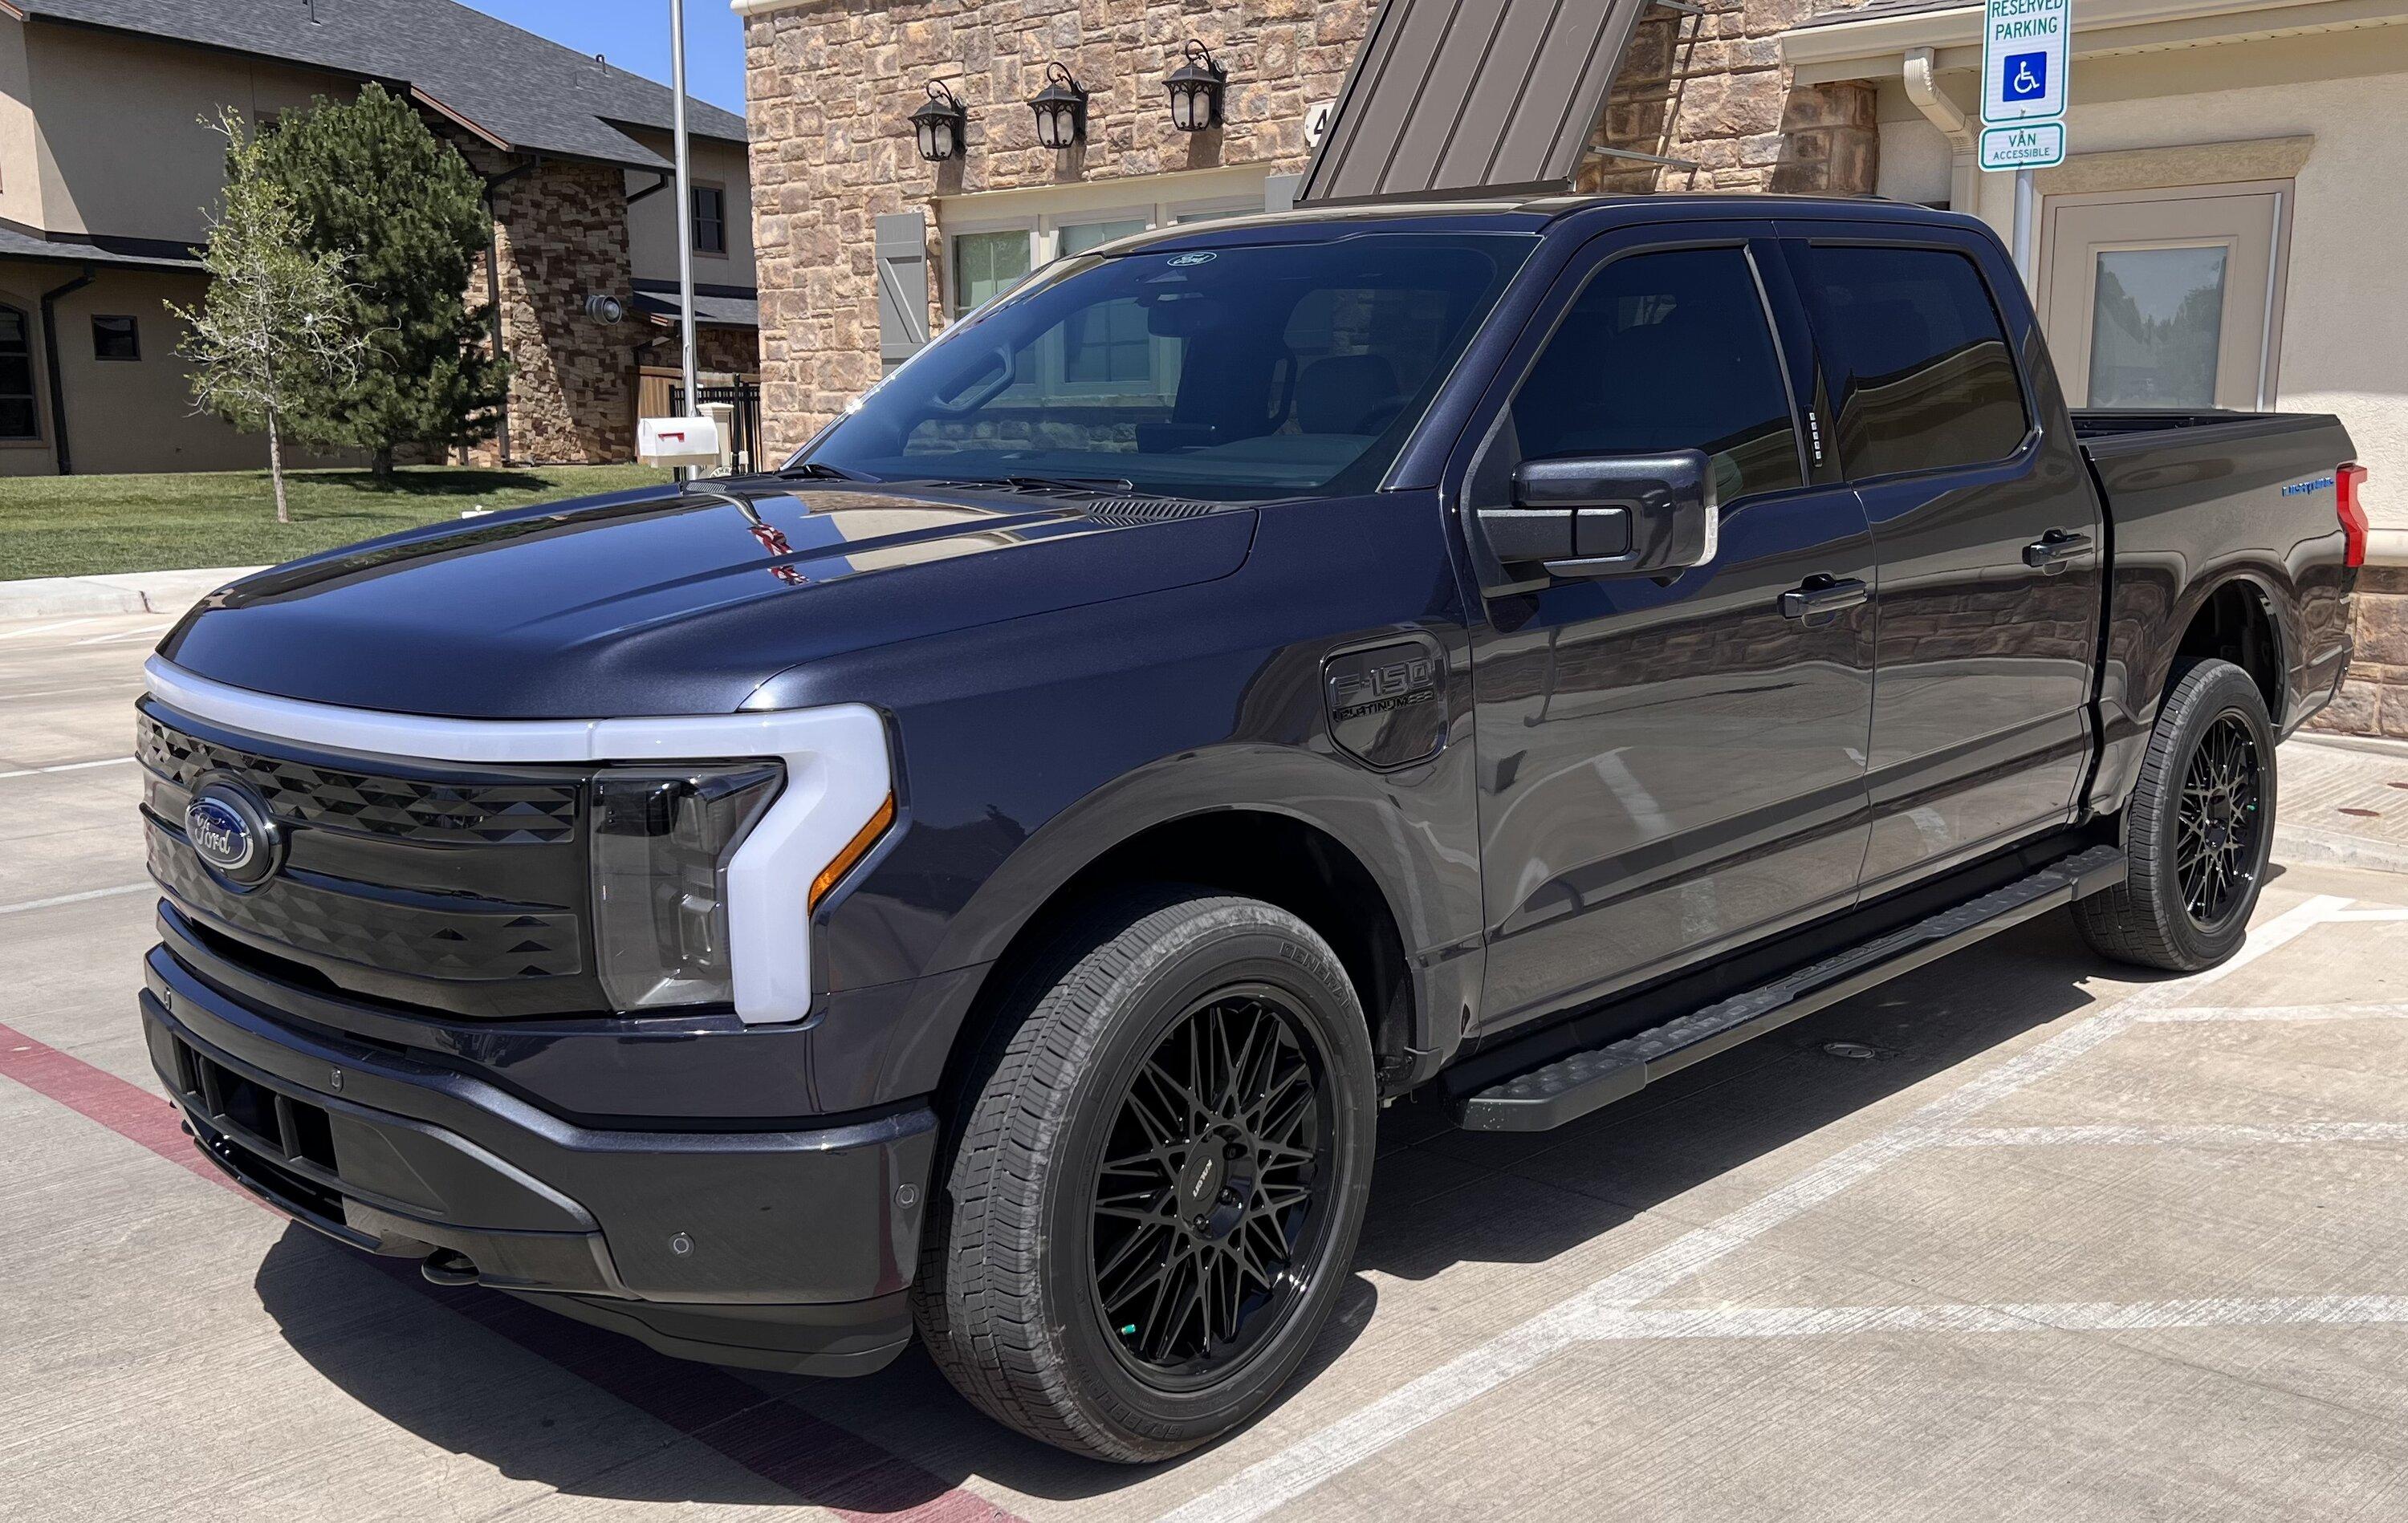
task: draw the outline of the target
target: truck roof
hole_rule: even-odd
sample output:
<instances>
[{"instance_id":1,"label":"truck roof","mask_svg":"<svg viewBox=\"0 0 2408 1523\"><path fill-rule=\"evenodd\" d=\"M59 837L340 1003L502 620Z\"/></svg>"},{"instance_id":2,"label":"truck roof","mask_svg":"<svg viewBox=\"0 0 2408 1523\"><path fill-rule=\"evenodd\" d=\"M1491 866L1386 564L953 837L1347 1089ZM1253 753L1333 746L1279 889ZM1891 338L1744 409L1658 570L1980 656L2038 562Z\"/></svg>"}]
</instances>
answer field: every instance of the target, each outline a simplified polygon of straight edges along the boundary
<instances>
[{"instance_id":1,"label":"truck roof","mask_svg":"<svg viewBox=\"0 0 2408 1523\"><path fill-rule=\"evenodd\" d=\"M1719 192L1651 194L1545 194L1471 199L1373 202L1315 206L1161 228L1113 241L1097 251L1114 253L1262 242L1310 241L1338 229L1347 232L1402 231L1538 234L1578 218L1589 232L1625 223L1747 219L1902 222L1957 227L1985 225L1969 215L1875 198Z\"/></svg>"}]
</instances>

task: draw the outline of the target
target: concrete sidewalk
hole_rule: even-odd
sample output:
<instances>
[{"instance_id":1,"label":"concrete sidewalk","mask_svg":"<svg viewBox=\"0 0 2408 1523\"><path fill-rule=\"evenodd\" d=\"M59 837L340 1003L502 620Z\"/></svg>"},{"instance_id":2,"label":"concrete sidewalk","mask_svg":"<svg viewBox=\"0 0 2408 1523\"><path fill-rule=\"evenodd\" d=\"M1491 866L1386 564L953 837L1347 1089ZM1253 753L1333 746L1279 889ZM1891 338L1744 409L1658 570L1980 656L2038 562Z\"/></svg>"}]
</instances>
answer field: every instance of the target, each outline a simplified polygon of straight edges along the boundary
<instances>
[{"instance_id":1,"label":"concrete sidewalk","mask_svg":"<svg viewBox=\"0 0 2408 1523\"><path fill-rule=\"evenodd\" d=\"M0 581L0 619L80 615L145 614L180 615L206 593L263 567L230 567Z\"/></svg>"},{"instance_id":2,"label":"concrete sidewalk","mask_svg":"<svg viewBox=\"0 0 2408 1523\"><path fill-rule=\"evenodd\" d=\"M2408 874L2408 742L2301 733L2281 746L2278 763L2279 791L2275 855L2279 861L2295 863L2311 862Z\"/></svg>"}]
</instances>

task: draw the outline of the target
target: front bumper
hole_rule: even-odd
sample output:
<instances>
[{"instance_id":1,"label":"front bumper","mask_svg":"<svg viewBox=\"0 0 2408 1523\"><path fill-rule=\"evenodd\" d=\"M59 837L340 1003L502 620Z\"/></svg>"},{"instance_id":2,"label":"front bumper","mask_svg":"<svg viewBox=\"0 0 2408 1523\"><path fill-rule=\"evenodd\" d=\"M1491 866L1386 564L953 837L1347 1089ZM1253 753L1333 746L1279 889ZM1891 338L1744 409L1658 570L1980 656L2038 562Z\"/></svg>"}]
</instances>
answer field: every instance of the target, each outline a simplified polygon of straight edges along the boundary
<instances>
[{"instance_id":1,"label":"front bumper","mask_svg":"<svg viewBox=\"0 0 2408 1523\"><path fill-rule=\"evenodd\" d=\"M668 1354L818 1375L865 1373L887 1362L910 1337L905 1290L914 1264L935 1140L935 1117L922 1105L819 1130L600 1130L568 1122L484 1080L393 1046L293 1022L213 986L162 946L149 955L140 1008L154 1066L206 1155L265 1203L321 1232L367 1252L473 1262L476 1281L636 1336Z\"/></svg>"}]
</instances>

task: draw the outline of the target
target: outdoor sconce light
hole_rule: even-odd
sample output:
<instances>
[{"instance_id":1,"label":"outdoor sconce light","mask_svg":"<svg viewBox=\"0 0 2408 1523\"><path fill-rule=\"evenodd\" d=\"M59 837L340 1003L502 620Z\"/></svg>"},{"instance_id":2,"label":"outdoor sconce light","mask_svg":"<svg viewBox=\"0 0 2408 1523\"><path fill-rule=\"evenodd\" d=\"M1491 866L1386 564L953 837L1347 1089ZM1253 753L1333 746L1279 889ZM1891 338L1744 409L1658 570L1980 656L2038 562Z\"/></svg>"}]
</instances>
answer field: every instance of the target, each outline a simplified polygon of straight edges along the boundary
<instances>
[{"instance_id":1,"label":"outdoor sconce light","mask_svg":"<svg viewBox=\"0 0 2408 1523\"><path fill-rule=\"evenodd\" d=\"M1185 45L1185 63L1167 77L1165 84L1168 93L1171 117L1174 126L1182 132L1198 132L1222 125L1222 108L1226 72L1201 42L1191 38Z\"/></svg>"},{"instance_id":2,"label":"outdoor sconce light","mask_svg":"<svg viewBox=\"0 0 2408 1523\"><path fill-rule=\"evenodd\" d=\"M1065 65L1056 61L1046 67L1046 87L1028 102L1034 113L1038 141L1045 148L1055 149L1068 149L1085 138L1088 92L1080 86Z\"/></svg>"},{"instance_id":3,"label":"outdoor sconce light","mask_svg":"<svg viewBox=\"0 0 2408 1523\"><path fill-rule=\"evenodd\" d=\"M964 147L967 112L963 102L942 84L933 79L926 84L927 99L910 115L920 158L930 163L941 163L961 156Z\"/></svg>"}]
</instances>

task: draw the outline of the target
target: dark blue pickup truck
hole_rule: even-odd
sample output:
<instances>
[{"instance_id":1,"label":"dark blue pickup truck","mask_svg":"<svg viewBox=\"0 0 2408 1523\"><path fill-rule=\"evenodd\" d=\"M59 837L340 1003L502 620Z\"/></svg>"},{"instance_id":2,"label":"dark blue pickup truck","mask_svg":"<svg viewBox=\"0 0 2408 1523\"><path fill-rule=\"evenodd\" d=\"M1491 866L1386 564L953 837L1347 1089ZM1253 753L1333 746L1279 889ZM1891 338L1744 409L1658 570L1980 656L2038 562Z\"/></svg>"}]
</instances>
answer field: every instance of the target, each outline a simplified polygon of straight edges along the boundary
<instances>
[{"instance_id":1,"label":"dark blue pickup truck","mask_svg":"<svg viewBox=\"0 0 2408 1523\"><path fill-rule=\"evenodd\" d=\"M2001 928L2066 904L2100 954L2163 969L2213 965L2239 946L2268 861L2279 739L2329 699L2347 663L2363 474L2334 419L2266 413L2069 413L2022 288L1994 235L1970 219L1875 203L1670 196L1361 208L1169 229L1055 263L953 327L774 473L517 511L394 536L251 576L205 600L161 645L136 721L160 933L139 1003L157 1069L207 1155L264 1200L321 1232L704 1359L825 1374L877 1369L917 1333L973 1402L1065 1448L1128 1461L1176 1455L1255 1415L1306 1358L1350 1269L1382 1105L1411 1094L1481 1130L1541 1130Z\"/></svg>"}]
</instances>

